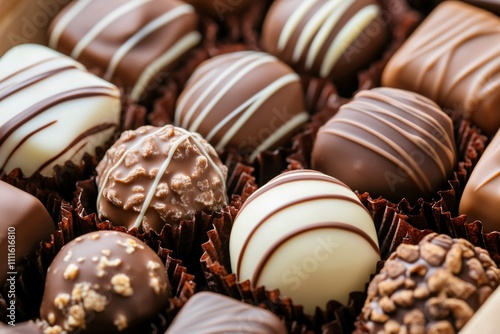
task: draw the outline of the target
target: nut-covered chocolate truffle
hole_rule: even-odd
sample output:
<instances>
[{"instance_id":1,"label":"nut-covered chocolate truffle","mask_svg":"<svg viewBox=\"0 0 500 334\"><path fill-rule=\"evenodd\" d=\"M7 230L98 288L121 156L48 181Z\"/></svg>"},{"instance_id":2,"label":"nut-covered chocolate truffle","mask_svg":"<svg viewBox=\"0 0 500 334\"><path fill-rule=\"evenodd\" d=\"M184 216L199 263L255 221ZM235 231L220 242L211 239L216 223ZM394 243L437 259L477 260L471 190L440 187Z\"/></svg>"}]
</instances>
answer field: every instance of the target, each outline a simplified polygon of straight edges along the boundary
<instances>
[{"instance_id":1,"label":"nut-covered chocolate truffle","mask_svg":"<svg viewBox=\"0 0 500 334\"><path fill-rule=\"evenodd\" d=\"M374 277L368 288L368 296L360 318L359 326L360 332L378 334L401 333L423 334L430 333L457 333L498 286L500 282L500 271L490 257L487 251L478 247L463 239L453 239L448 236L434 233L427 236L417 245L401 244L386 262L380 273Z\"/></svg>"},{"instance_id":2,"label":"nut-covered chocolate truffle","mask_svg":"<svg viewBox=\"0 0 500 334\"><path fill-rule=\"evenodd\" d=\"M309 117L304 107L303 93L299 76L286 65L274 57L261 52L243 51L217 56L203 63L196 69L178 100L175 115L176 124L191 131L198 132L220 151L227 146L236 147L241 154L249 155L252 161L262 151L275 148L287 140Z\"/></svg>"},{"instance_id":3,"label":"nut-covered chocolate truffle","mask_svg":"<svg viewBox=\"0 0 500 334\"><path fill-rule=\"evenodd\" d=\"M178 334L191 333L202 334L225 333L270 334L286 334L287 330L279 318L267 310L241 302L223 295L210 292L200 292L191 297L181 310L167 330L165 334Z\"/></svg>"},{"instance_id":4,"label":"nut-covered chocolate truffle","mask_svg":"<svg viewBox=\"0 0 500 334\"><path fill-rule=\"evenodd\" d=\"M269 182L249 197L235 218L230 237L230 248L231 266L239 281L249 279L254 287L263 285L268 289L279 289L282 295L293 298L294 303L303 305L307 313L312 313L317 306L324 308L329 300L336 300L343 303L347 303L349 293L356 290L363 290L375 268L380 256L376 232L372 218L358 198L346 185L331 177L313 170L299 170L281 174Z\"/></svg>"},{"instance_id":5,"label":"nut-covered chocolate truffle","mask_svg":"<svg viewBox=\"0 0 500 334\"><path fill-rule=\"evenodd\" d=\"M40 312L41 318L47 322L53 330L80 331L84 333L132 333L156 316L167 304L171 293L170 286L164 265L155 252L138 239L122 232L108 231L99 231L83 235L64 246L55 258L48 270L45 288Z\"/></svg>"},{"instance_id":6,"label":"nut-covered chocolate truffle","mask_svg":"<svg viewBox=\"0 0 500 334\"><path fill-rule=\"evenodd\" d=\"M119 124L121 107L119 90L114 86L87 72L83 66L72 59L41 45L25 44L13 48L0 59L0 124L0 170L7 173L19 167L26 177L38 172L45 176L53 176L53 166L61 165L70 160L78 165L85 153L94 154L96 147L103 146L111 137Z\"/></svg>"},{"instance_id":7,"label":"nut-covered chocolate truffle","mask_svg":"<svg viewBox=\"0 0 500 334\"><path fill-rule=\"evenodd\" d=\"M16 268L20 259L25 256L44 240L48 238L51 232L55 230L55 225L49 213L37 198L5 182L0 181L0 260L0 285L4 283L7 277L10 283L15 285L16 279Z\"/></svg>"},{"instance_id":8,"label":"nut-covered chocolate truffle","mask_svg":"<svg viewBox=\"0 0 500 334\"><path fill-rule=\"evenodd\" d=\"M198 10L203 13L211 16L221 21L223 21L226 17L230 15L232 16L241 14L254 2L251 0L183 0L190 4Z\"/></svg>"},{"instance_id":9,"label":"nut-covered chocolate truffle","mask_svg":"<svg viewBox=\"0 0 500 334\"><path fill-rule=\"evenodd\" d=\"M225 182L227 169L220 160L215 150L199 135L171 125L160 127L144 126L136 130L125 131L107 152L104 158L97 167L97 182L99 190L97 202L98 215L102 219L109 219L114 225L123 225L130 229L135 227L145 230L153 229L159 232L165 224L177 225L181 220L192 218L196 211L215 211L223 208L227 203Z\"/></svg>"},{"instance_id":10,"label":"nut-covered chocolate truffle","mask_svg":"<svg viewBox=\"0 0 500 334\"><path fill-rule=\"evenodd\" d=\"M49 46L78 60L88 67L98 67L103 71L104 79L117 83L131 89L131 97L137 101L151 85L156 85L188 51L198 44L202 36L197 30L198 20L193 7L178 0L148 0L144 1L128 0L85 0L72 2L56 17L51 26Z\"/></svg>"},{"instance_id":11,"label":"nut-covered chocolate truffle","mask_svg":"<svg viewBox=\"0 0 500 334\"><path fill-rule=\"evenodd\" d=\"M459 214L467 214L469 221L480 220L485 232L500 231L500 216L497 211L500 204L500 133L499 131L488 146L473 170L466 184L460 201Z\"/></svg>"},{"instance_id":12,"label":"nut-covered chocolate truffle","mask_svg":"<svg viewBox=\"0 0 500 334\"><path fill-rule=\"evenodd\" d=\"M380 18L380 8L375 0L340 0L336 1L324 0L313 1L293 0L277 0L272 5L265 19L262 36L262 46L264 50L274 55L295 68L324 78L330 77L336 80L352 74L357 70L366 65L379 53L387 39L386 24Z\"/></svg>"},{"instance_id":13,"label":"nut-covered chocolate truffle","mask_svg":"<svg viewBox=\"0 0 500 334\"><path fill-rule=\"evenodd\" d=\"M414 91L431 99L442 106L461 110L464 115L490 135L494 135L500 125L500 114L497 109L500 104L500 62L500 18L486 11L458 1L445 1L434 10L390 60L384 71L382 79L383 85Z\"/></svg>"},{"instance_id":14,"label":"nut-covered chocolate truffle","mask_svg":"<svg viewBox=\"0 0 500 334\"><path fill-rule=\"evenodd\" d=\"M346 183L351 189L363 192L369 192L372 197L381 196L396 203L405 198L412 202L421 197L427 198L436 192L452 174L456 159L456 153L452 121L435 103L415 93L389 88L378 88L359 92L352 101L342 106L337 114L328 121L319 131L315 140L312 155L312 164L313 168L337 178Z\"/></svg>"}]
</instances>

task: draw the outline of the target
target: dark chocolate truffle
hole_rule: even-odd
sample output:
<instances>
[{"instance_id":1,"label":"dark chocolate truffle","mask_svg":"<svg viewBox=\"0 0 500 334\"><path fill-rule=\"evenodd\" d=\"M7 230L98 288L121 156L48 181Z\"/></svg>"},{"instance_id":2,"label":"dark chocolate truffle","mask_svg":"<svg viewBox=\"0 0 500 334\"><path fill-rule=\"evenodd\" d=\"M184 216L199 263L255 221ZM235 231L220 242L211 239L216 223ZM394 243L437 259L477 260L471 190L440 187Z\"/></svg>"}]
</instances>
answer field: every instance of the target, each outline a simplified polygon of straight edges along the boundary
<instances>
[{"instance_id":1,"label":"dark chocolate truffle","mask_svg":"<svg viewBox=\"0 0 500 334\"><path fill-rule=\"evenodd\" d=\"M183 0L190 4L194 7L201 12L211 16L221 21L222 21L229 15L238 15L244 12L253 2L252 0Z\"/></svg>"},{"instance_id":2,"label":"dark chocolate truffle","mask_svg":"<svg viewBox=\"0 0 500 334\"><path fill-rule=\"evenodd\" d=\"M314 1L292 0L277 0L272 5L265 19L262 36L262 46L264 50L276 56L293 67L324 78L330 77L336 80L352 74L357 70L368 64L374 57L378 55L387 39L387 23L382 21L380 14L381 10L376 0L341 0L337 1L323 0Z\"/></svg>"},{"instance_id":3,"label":"dark chocolate truffle","mask_svg":"<svg viewBox=\"0 0 500 334\"><path fill-rule=\"evenodd\" d=\"M307 313L312 314L316 307L324 308L329 300L336 300L344 304L348 302L350 292L363 290L370 277L374 272L380 256L376 231L372 218L358 198L346 185L332 177L313 170L298 170L281 174L260 188L247 199L234 221L230 237L230 248L231 266L239 281L249 280L254 287L264 286L268 289L279 289L282 295L293 298L294 303L302 305Z\"/></svg>"},{"instance_id":4,"label":"dark chocolate truffle","mask_svg":"<svg viewBox=\"0 0 500 334\"><path fill-rule=\"evenodd\" d=\"M48 270L44 293L40 311L41 318L47 322L54 330L58 328L68 331L80 331L84 333L132 333L152 319L167 305L171 293L170 286L164 265L155 252L138 239L122 232L110 231L99 231L83 235L64 246L55 258Z\"/></svg>"},{"instance_id":5,"label":"dark chocolate truffle","mask_svg":"<svg viewBox=\"0 0 500 334\"><path fill-rule=\"evenodd\" d=\"M382 85L410 90L430 98L441 106L461 110L464 115L490 135L494 135L500 126L500 114L497 109L500 104L500 18L486 11L458 1L445 1L437 7L433 11L390 60L383 73Z\"/></svg>"},{"instance_id":6,"label":"dark chocolate truffle","mask_svg":"<svg viewBox=\"0 0 500 334\"><path fill-rule=\"evenodd\" d=\"M71 160L77 165L81 164L81 159L85 153L94 154L96 147L103 146L111 138L119 124L121 107L119 90L113 85L86 71L82 64L44 46L32 44L24 44L13 48L0 59L0 124L0 172L8 173L16 168L20 168L23 174L28 177L38 172L47 177L53 176L53 167Z\"/></svg>"},{"instance_id":7,"label":"dark chocolate truffle","mask_svg":"<svg viewBox=\"0 0 500 334\"><path fill-rule=\"evenodd\" d=\"M99 67L104 73L104 79L123 85L131 89L131 97L136 100L140 99L148 88L158 84L158 80L167 75L181 58L201 40L201 35L197 30L198 20L193 7L180 1L172 0L148 0L144 1L128 0L85 0L72 2L56 17L51 26L49 46L78 60L88 67Z\"/></svg>"},{"instance_id":8,"label":"dark chocolate truffle","mask_svg":"<svg viewBox=\"0 0 500 334\"><path fill-rule=\"evenodd\" d=\"M16 268L18 261L24 257L50 235L55 229L55 225L49 213L37 198L0 180L0 285L5 281L6 277L10 282L15 284Z\"/></svg>"},{"instance_id":9,"label":"dark chocolate truffle","mask_svg":"<svg viewBox=\"0 0 500 334\"><path fill-rule=\"evenodd\" d=\"M218 150L222 150L227 146L236 147L241 154L249 155L252 161L262 151L275 148L286 141L309 118L305 109L302 89L299 76L289 67L274 57L261 52L243 51L218 56L202 63L195 71L178 99L175 114L175 124L189 130L198 132Z\"/></svg>"},{"instance_id":10,"label":"dark chocolate truffle","mask_svg":"<svg viewBox=\"0 0 500 334\"><path fill-rule=\"evenodd\" d=\"M477 310L500 284L500 271L490 257L486 250L474 246L465 239L453 239L448 236L434 233L427 236L417 245L401 244L385 263L380 273L374 277L368 288L368 296L360 317L359 328L361 332L378 334L401 333L423 334L428 333L458 333Z\"/></svg>"},{"instance_id":11,"label":"dark chocolate truffle","mask_svg":"<svg viewBox=\"0 0 500 334\"><path fill-rule=\"evenodd\" d=\"M199 135L171 125L161 127L144 126L136 130L125 131L107 152L104 158L97 167L97 181L99 192L97 200L98 215L102 219L109 219L114 225L123 225L130 229L135 227L145 230L153 229L159 233L165 224L177 225L182 219L191 219L197 211L214 211L222 209L227 203L225 182L227 169L220 160L215 150Z\"/></svg>"},{"instance_id":12,"label":"dark chocolate truffle","mask_svg":"<svg viewBox=\"0 0 500 334\"><path fill-rule=\"evenodd\" d=\"M312 155L312 164L313 168L335 177L346 183L351 189L363 192L369 192L372 197L381 196L396 203L405 198L412 202L421 197L427 198L436 192L453 173L456 160L456 153L452 120L435 103L424 97L414 93L390 88L377 88L359 92L352 101L342 106L337 114L328 121L319 131L315 140Z\"/></svg>"},{"instance_id":13,"label":"dark chocolate truffle","mask_svg":"<svg viewBox=\"0 0 500 334\"><path fill-rule=\"evenodd\" d=\"M225 333L270 334L286 334L287 330L279 318L267 310L241 302L231 298L218 294L210 292L200 292L191 297L181 310L165 333L166 334L178 334L191 333L202 334Z\"/></svg>"}]
</instances>

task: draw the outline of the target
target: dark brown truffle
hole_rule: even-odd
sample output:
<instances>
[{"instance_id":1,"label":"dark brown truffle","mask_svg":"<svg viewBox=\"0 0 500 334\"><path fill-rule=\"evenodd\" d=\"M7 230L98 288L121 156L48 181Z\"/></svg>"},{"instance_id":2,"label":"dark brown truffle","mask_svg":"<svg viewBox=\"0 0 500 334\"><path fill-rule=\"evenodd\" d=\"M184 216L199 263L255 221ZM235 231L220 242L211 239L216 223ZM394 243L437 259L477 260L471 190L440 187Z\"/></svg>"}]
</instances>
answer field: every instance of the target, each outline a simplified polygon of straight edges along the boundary
<instances>
[{"instance_id":1,"label":"dark brown truffle","mask_svg":"<svg viewBox=\"0 0 500 334\"><path fill-rule=\"evenodd\" d=\"M456 153L452 120L435 103L424 97L414 93L390 88L378 88L359 92L352 101L341 107L338 113L327 122L318 132L312 154L312 164L313 168L333 176L346 183L351 189L369 193L373 197L381 196L396 203L405 198L412 202L421 197L427 198L434 194L452 174L456 160Z\"/></svg>"},{"instance_id":2,"label":"dark brown truffle","mask_svg":"<svg viewBox=\"0 0 500 334\"><path fill-rule=\"evenodd\" d=\"M55 225L49 213L37 198L0 180L0 284L4 282L6 278L14 284L16 280L16 267L19 261L37 246L55 230Z\"/></svg>"},{"instance_id":3,"label":"dark brown truffle","mask_svg":"<svg viewBox=\"0 0 500 334\"><path fill-rule=\"evenodd\" d=\"M165 334L172 334L195 333L199 334L222 333L241 333L264 334L284 334L288 332L280 319L270 312L261 308L243 303L234 299L218 294L210 292L201 292L196 294L189 300L176 317Z\"/></svg>"},{"instance_id":4,"label":"dark brown truffle","mask_svg":"<svg viewBox=\"0 0 500 334\"><path fill-rule=\"evenodd\" d=\"M144 126L138 129L124 132L121 136L107 152L104 158L97 167L97 182L99 190L97 201L97 208L100 219L109 219L113 224L125 226L130 229L134 227L146 230L153 229L159 232L165 224L177 225L182 219L191 219L197 211L214 211L222 209L227 203L225 182L227 169L220 160L216 152L199 134L169 125L161 127Z\"/></svg>"},{"instance_id":5,"label":"dark brown truffle","mask_svg":"<svg viewBox=\"0 0 500 334\"><path fill-rule=\"evenodd\" d=\"M146 324L166 306L171 292L166 270L160 258L145 244L136 238L124 233L112 231L100 231L87 234L77 238L64 246L53 261L48 270L44 294L40 311L41 318L47 322L53 330L60 329L68 331L80 330L84 333L134 333L134 329Z\"/></svg>"},{"instance_id":6,"label":"dark brown truffle","mask_svg":"<svg viewBox=\"0 0 500 334\"><path fill-rule=\"evenodd\" d=\"M294 68L325 78L330 77L336 80L352 74L357 70L366 65L379 53L387 39L387 23L382 20L380 7L375 0L346 0L334 1L324 0L314 1L292 0L277 0L272 5L265 19L262 36L262 46L264 50L276 56Z\"/></svg>"},{"instance_id":7,"label":"dark brown truffle","mask_svg":"<svg viewBox=\"0 0 500 334\"><path fill-rule=\"evenodd\" d=\"M243 51L217 56L201 64L195 71L178 99L175 114L175 124L189 130L198 132L218 150L228 147L237 148L240 154L249 155L251 160L258 156L259 152L275 148L286 141L308 118L308 114L305 110L303 93L299 77L293 70L276 58L261 52Z\"/></svg>"},{"instance_id":8,"label":"dark brown truffle","mask_svg":"<svg viewBox=\"0 0 500 334\"><path fill-rule=\"evenodd\" d=\"M379 274L375 276L368 288L368 296L363 309L358 326L361 332L382 334L397 333L412 333L416 334L433 333L457 333L498 286L500 282L500 271L485 250L474 246L465 239L453 239L448 236L434 233L427 236L417 245L401 244L388 260Z\"/></svg>"},{"instance_id":9,"label":"dark brown truffle","mask_svg":"<svg viewBox=\"0 0 500 334\"><path fill-rule=\"evenodd\" d=\"M76 59L89 68L98 67L104 72L104 79L132 89L131 97L136 100L140 99L147 89L155 85L172 70L181 58L201 40L201 35L197 30L198 20L193 7L180 1L172 0L139 1L131 0L89 0L87 1L72 1L55 19L50 28L49 46Z\"/></svg>"}]
</instances>

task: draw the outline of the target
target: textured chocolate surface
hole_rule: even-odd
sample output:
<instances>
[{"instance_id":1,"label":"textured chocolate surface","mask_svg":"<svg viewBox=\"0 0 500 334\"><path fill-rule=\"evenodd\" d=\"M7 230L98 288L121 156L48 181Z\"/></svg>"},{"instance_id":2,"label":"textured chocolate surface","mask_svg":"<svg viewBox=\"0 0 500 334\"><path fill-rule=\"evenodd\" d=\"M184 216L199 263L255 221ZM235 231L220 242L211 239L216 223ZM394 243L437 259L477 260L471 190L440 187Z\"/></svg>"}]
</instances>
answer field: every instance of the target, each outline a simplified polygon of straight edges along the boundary
<instances>
[{"instance_id":1,"label":"textured chocolate surface","mask_svg":"<svg viewBox=\"0 0 500 334\"><path fill-rule=\"evenodd\" d=\"M363 290L380 257L376 233L372 218L354 193L347 186L333 178L313 170L299 170L281 174L259 189L247 199L234 221L230 239L231 267L239 282L249 279L254 287L264 285L268 290L279 289L282 295L292 298L295 304L303 305L306 312L312 314L317 306L324 308L327 302L334 299L346 304L350 292Z\"/></svg>"},{"instance_id":2,"label":"textured chocolate surface","mask_svg":"<svg viewBox=\"0 0 500 334\"><path fill-rule=\"evenodd\" d=\"M403 198L413 201L421 197L425 198L434 194L452 174L456 160L456 153L452 121L435 103L420 95L401 90L389 88L377 88L359 92L352 101L341 107L338 113L320 128L314 143L312 155L312 164L313 168L335 177L346 183L352 189L361 192L369 192L373 198L381 196L396 203Z\"/></svg>"},{"instance_id":3,"label":"textured chocolate surface","mask_svg":"<svg viewBox=\"0 0 500 334\"><path fill-rule=\"evenodd\" d=\"M369 63L381 50L387 39L386 23L381 20L380 14L381 9L375 0L347 0L333 1L325 0L313 1L291 0L277 0L272 5L266 17L264 24L261 43L264 50L276 56L295 68L322 77L330 77L336 80L352 74L361 67Z\"/></svg>"},{"instance_id":4,"label":"textured chocolate surface","mask_svg":"<svg viewBox=\"0 0 500 334\"><path fill-rule=\"evenodd\" d=\"M184 1L190 4L194 7L201 12L211 16L223 22L226 16L231 15L236 15L240 14L246 10L252 2L252 0L186 0Z\"/></svg>"},{"instance_id":5,"label":"textured chocolate surface","mask_svg":"<svg viewBox=\"0 0 500 334\"><path fill-rule=\"evenodd\" d=\"M106 155L97 167L97 182L99 190L97 201L97 208L100 219L109 219L114 225L123 225L130 229L134 227L146 230L153 229L159 232L165 224L177 225L182 219L191 219L197 210L212 211L222 209L227 203L225 182L227 169L220 160L215 150L199 135L171 125L167 125L160 128L145 126L138 129L124 132L115 144L107 151Z\"/></svg>"},{"instance_id":6,"label":"textured chocolate surface","mask_svg":"<svg viewBox=\"0 0 500 334\"><path fill-rule=\"evenodd\" d=\"M500 114L497 109L500 104L500 18L489 12L461 2L445 1L433 11L391 59L383 73L382 85L414 91L430 98L441 106L462 110L464 115L490 135L494 135L500 125Z\"/></svg>"},{"instance_id":7,"label":"textured chocolate surface","mask_svg":"<svg viewBox=\"0 0 500 334\"><path fill-rule=\"evenodd\" d=\"M79 165L84 153L94 154L96 147L102 146L109 140L119 124L121 107L119 91L116 87L87 72L82 65L70 58L43 46L31 44L25 44L13 48L0 59L0 109L4 111L0 113L0 170L7 173L16 168L20 168L26 177L38 172L45 176L52 176L54 165L61 165L70 160Z\"/></svg>"},{"instance_id":8,"label":"textured chocolate surface","mask_svg":"<svg viewBox=\"0 0 500 334\"><path fill-rule=\"evenodd\" d=\"M172 334L195 333L199 334L222 333L241 333L264 334L286 334L287 330L279 318L267 310L241 302L223 295L210 292L201 292L194 295L181 310L167 330L164 334Z\"/></svg>"},{"instance_id":9,"label":"textured chocolate surface","mask_svg":"<svg viewBox=\"0 0 500 334\"><path fill-rule=\"evenodd\" d=\"M176 63L191 49L199 43L201 36L197 29L198 19L192 6L176 0L148 0L144 1L126 0L85 0L74 1L57 16L51 25L49 46L78 60L88 67L99 67L104 73L104 79L131 88L131 97L137 101L151 85L158 85L158 80L166 76Z\"/></svg>"},{"instance_id":10,"label":"textured chocolate surface","mask_svg":"<svg viewBox=\"0 0 500 334\"><path fill-rule=\"evenodd\" d=\"M379 274L374 277L368 288L368 296L360 318L359 328L366 333L388 334L393 333L457 333L498 286L500 282L500 271L485 250L474 246L464 239L453 239L448 236L434 233L427 236L417 245L401 244L388 260Z\"/></svg>"},{"instance_id":11,"label":"textured chocolate surface","mask_svg":"<svg viewBox=\"0 0 500 334\"><path fill-rule=\"evenodd\" d=\"M460 201L459 214L467 214L469 221L480 220L485 232L500 231L500 216L497 211L500 203L500 195L499 191L500 183L500 131L492 140L484 152L466 184L463 194Z\"/></svg>"},{"instance_id":12,"label":"textured chocolate surface","mask_svg":"<svg viewBox=\"0 0 500 334\"><path fill-rule=\"evenodd\" d=\"M241 51L215 57L201 64L195 71L178 99L175 114L175 124L189 130L198 132L219 150L227 146L238 148L239 153L249 155L252 161L262 151L275 148L287 140L309 117L304 107L303 93L299 76L278 59L264 53L251 51Z\"/></svg>"},{"instance_id":13,"label":"textured chocolate surface","mask_svg":"<svg viewBox=\"0 0 500 334\"><path fill-rule=\"evenodd\" d=\"M16 272L16 265L19 265L18 261L39 245L41 241L48 238L51 232L55 230L55 226L49 213L38 199L31 195L0 180L0 285L7 278L13 277L9 272Z\"/></svg>"},{"instance_id":14,"label":"textured chocolate surface","mask_svg":"<svg viewBox=\"0 0 500 334\"><path fill-rule=\"evenodd\" d=\"M48 271L40 315L55 331L58 327L68 331L80 331L86 333L135 333L134 329L146 324L166 306L171 293L170 286L164 265L156 253L140 240L125 233L108 231L100 231L83 235L64 246L53 261Z\"/></svg>"}]
</instances>

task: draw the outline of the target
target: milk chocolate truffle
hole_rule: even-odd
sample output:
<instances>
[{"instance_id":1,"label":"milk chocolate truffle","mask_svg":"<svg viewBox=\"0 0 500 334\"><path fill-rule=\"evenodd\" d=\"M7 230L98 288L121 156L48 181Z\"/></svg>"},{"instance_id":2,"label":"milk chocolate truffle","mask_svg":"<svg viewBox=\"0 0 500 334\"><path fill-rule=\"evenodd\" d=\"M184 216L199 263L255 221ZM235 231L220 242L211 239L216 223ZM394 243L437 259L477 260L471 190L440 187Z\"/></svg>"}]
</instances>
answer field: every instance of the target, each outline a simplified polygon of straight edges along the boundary
<instances>
[{"instance_id":1,"label":"milk chocolate truffle","mask_svg":"<svg viewBox=\"0 0 500 334\"><path fill-rule=\"evenodd\" d=\"M194 7L201 12L211 16L221 21L222 21L229 15L238 15L244 12L248 7L254 2L250 0L184 0L188 3Z\"/></svg>"},{"instance_id":2,"label":"milk chocolate truffle","mask_svg":"<svg viewBox=\"0 0 500 334\"><path fill-rule=\"evenodd\" d=\"M452 174L456 160L456 153L452 121L435 103L424 97L414 93L392 88L377 88L359 92L352 101L342 106L337 114L328 121L319 131L315 140L312 155L312 164L313 168L340 179L353 189L362 192L369 192L372 197L381 196L396 203L405 198L412 202L421 197L427 198L436 192Z\"/></svg>"},{"instance_id":3,"label":"milk chocolate truffle","mask_svg":"<svg viewBox=\"0 0 500 334\"><path fill-rule=\"evenodd\" d=\"M84 333L135 333L138 327L146 324L166 306L171 293L170 286L164 265L155 252L138 239L122 232L108 231L98 231L81 236L64 246L54 259L48 270L44 293L40 311L41 318L49 323L53 330L60 329L71 332L76 331Z\"/></svg>"},{"instance_id":4,"label":"milk chocolate truffle","mask_svg":"<svg viewBox=\"0 0 500 334\"><path fill-rule=\"evenodd\" d=\"M4 282L6 278L15 280L17 262L24 257L50 235L55 229L55 225L49 213L37 198L5 182L0 181L0 285Z\"/></svg>"},{"instance_id":5,"label":"milk chocolate truffle","mask_svg":"<svg viewBox=\"0 0 500 334\"><path fill-rule=\"evenodd\" d=\"M261 42L264 50L274 55L295 68L325 78L329 77L336 80L352 74L357 70L368 64L374 57L378 55L387 39L386 23L382 21L380 15L381 10L376 0L340 0L336 1L324 0L307 1L299 0L276 0L265 17Z\"/></svg>"},{"instance_id":6,"label":"milk chocolate truffle","mask_svg":"<svg viewBox=\"0 0 500 334\"><path fill-rule=\"evenodd\" d=\"M287 330L279 318L267 310L241 302L225 296L211 292L200 292L191 297L181 310L167 330L164 334L174 334L193 333L200 334L223 333L274 334L286 334Z\"/></svg>"},{"instance_id":7,"label":"milk chocolate truffle","mask_svg":"<svg viewBox=\"0 0 500 334\"><path fill-rule=\"evenodd\" d=\"M445 1L434 10L391 59L384 71L382 79L383 85L414 91L431 99L441 106L461 110L465 118L469 118L489 135L494 135L500 125L500 114L497 109L500 104L500 64L500 18L489 12L461 2Z\"/></svg>"},{"instance_id":8,"label":"milk chocolate truffle","mask_svg":"<svg viewBox=\"0 0 500 334\"><path fill-rule=\"evenodd\" d=\"M140 99L148 88L152 88L173 69L176 64L186 53L200 42L201 36L197 29L198 20L193 7L180 1L172 0L148 0L144 1L128 0L85 0L74 1L63 10L55 19L50 28L49 46L81 62L88 67L98 67L104 72L104 79L131 88L131 97L136 100Z\"/></svg>"},{"instance_id":9,"label":"milk chocolate truffle","mask_svg":"<svg viewBox=\"0 0 500 334\"><path fill-rule=\"evenodd\" d=\"M123 225L130 229L135 227L146 231L150 229L160 232L165 224L178 225L182 219L191 219L197 211L214 211L222 209L227 204L225 184L227 169L222 163L214 149L199 135L171 125L160 127L144 126L136 130L126 131L106 153L104 158L97 167L97 182L99 190L97 201L98 216L102 219L109 219L114 225Z\"/></svg>"},{"instance_id":10,"label":"milk chocolate truffle","mask_svg":"<svg viewBox=\"0 0 500 334\"><path fill-rule=\"evenodd\" d=\"M304 106L303 93L299 76L286 65L274 57L261 52L241 51L217 56L201 64L195 71L178 99L175 114L175 124L189 130L198 132L219 151L227 146L236 147L241 154L249 155L252 161L262 151L275 148L286 141L309 118Z\"/></svg>"},{"instance_id":11,"label":"milk chocolate truffle","mask_svg":"<svg viewBox=\"0 0 500 334\"><path fill-rule=\"evenodd\" d=\"M72 59L41 45L23 44L12 49L0 59L0 124L0 171L7 173L16 168L20 168L26 177L38 172L45 176L53 176L53 166L61 165L70 160L79 165L82 157L86 153L94 154L96 147L103 146L111 137L119 124L121 108L120 93L115 86L87 72L83 66Z\"/></svg>"},{"instance_id":12,"label":"milk chocolate truffle","mask_svg":"<svg viewBox=\"0 0 500 334\"><path fill-rule=\"evenodd\" d=\"M347 303L349 293L356 290L363 290L375 268L380 256L376 232L372 218L355 194L345 185L336 179L316 171L308 170L298 170L279 175L249 197L235 218L230 237L230 250L231 266L239 281L250 280L253 287L264 286L269 290L279 289L282 295L292 298L295 304L303 305L306 312L312 314L316 307L325 307L327 302L331 300Z\"/></svg>"},{"instance_id":13,"label":"milk chocolate truffle","mask_svg":"<svg viewBox=\"0 0 500 334\"><path fill-rule=\"evenodd\" d=\"M476 220L481 220L484 232L500 231L500 218L497 210L500 204L500 195L499 191L500 183L500 132L498 132L487 147L485 151L471 174L469 179L466 184L460 203L459 210L459 214L467 214L469 221Z\"/></svg>"},{"instance_id":14,"label":"milk chocolate truffle","mask_svg":"<svg viewBox=\"0 0 500 334\"><path fill-rule=\"evenodd\" d=\"M465 239L453 239L448 236L434 233L427 236L417 245L401 244L385 263L380 273L374 277L368 288L368 296L360 317L360 329L365 333L383 334L396 333L413 333L417 334L434 333L456 333L462 329L467 322L498 286L500 282L500 271L490 257L486 250L474 246Z\"/></svg>"}]
</instances>

